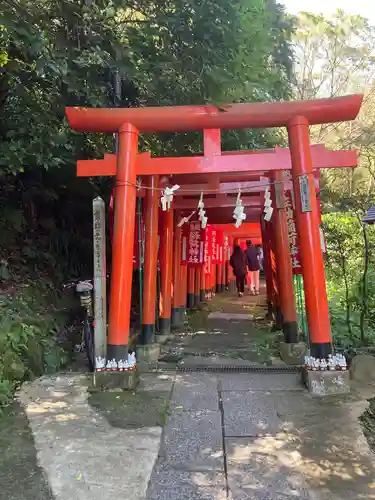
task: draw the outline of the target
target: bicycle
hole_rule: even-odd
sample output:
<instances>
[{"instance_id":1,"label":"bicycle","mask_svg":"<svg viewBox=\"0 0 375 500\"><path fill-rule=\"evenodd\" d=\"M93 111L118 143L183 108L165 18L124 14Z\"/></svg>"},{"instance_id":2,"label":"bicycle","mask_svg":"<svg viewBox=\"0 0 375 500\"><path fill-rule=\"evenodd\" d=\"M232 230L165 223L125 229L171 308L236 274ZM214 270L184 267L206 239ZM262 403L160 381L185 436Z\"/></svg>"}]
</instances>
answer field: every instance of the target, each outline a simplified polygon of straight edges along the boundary
<instances>
[{"instance_id":1,"label":"bicycle","mask_svg":"<svg viewBox=\"0 0 375 500\"><path fill-rule=\"evenodd\" d=\"M95 359L94 336L94 323L93 302L92 297L93 285L92 280L75 280L63 286L64 289L72 288L74 287L79 296L81 305L83 309L84 313L82 337L82 341L81 344L76 345L76 352L82 352L86 351L89 365L91 371L95 371Z\"/></svg>"}]
</instances>

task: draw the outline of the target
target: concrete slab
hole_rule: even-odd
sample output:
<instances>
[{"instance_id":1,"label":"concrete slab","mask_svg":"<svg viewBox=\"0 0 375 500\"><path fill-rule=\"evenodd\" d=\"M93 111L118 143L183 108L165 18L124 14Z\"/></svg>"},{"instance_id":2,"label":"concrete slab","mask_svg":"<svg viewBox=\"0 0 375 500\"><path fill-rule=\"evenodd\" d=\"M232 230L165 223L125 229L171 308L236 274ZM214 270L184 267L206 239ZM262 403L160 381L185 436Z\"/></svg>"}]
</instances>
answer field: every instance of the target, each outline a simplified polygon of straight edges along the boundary
<instances>
[{"instance_id":1,"label":"concrete slab","mask_svg":"<svg viewBox=\"0 0 375 500\"><path fill-rule=\"evenodd\" d=\"M218 410L219 408L217 385L217 376L210 374L201 373L199 374L192 374L176 375L175 383L170 405L171 409L181 406L185 411L198 410Z\"/></svg>"},{"instance_id":2,"label":"concrete slab","mask_svg":"<svg viewBox=\"0 0 375 500\"><path fill-rule=\"evenodd\" d=\"M223 393L224 422L225 436L261 436L271 434L275 434L280 431L281 422L273 406L271 398L265 394L261 394L257 392L228 392Z\"/></svg>"},{"instance_id":3,"label":"concrete slab","mask_svg":"<svg viewBox=\"0 0 375 500\"><path fill-rule=\"evenodd\" d=\"M164 441L160 453L166 464L181 468L185 468L193 466L199 470L223 470L222 430L221 427L221 416L219 411L204 410L196 411L186 411L177 408L173 410L164 429Z\"/></svg>"},{"instance_id":4,"label":"concrete slab","mask_svg":"<svg viewBox=\"0 0 375 500\"><path fill-rule=\"evenodd\" d=\"M222 391L253 391L257 390L262 391L304 391L305 389L301 381L301 377L299 373L292 374L276 373L251 373L235 374L223 374L219 375L219 379Z\"/></svg>"},{"instance_id":5,"label":"concrete slab","mask_svg":"<svg viewBox=\"0 0 375 500\"><path fill-rule=\"evenodd\" d=\"M161 437L161 427L147 427L129 430L112 427L105 418L91 408L87 401L87 393L86 378L72 374L57 376L46 376L22 387L19 396L20 402L24 407L32 430L40 464L48 478L55 500L103 500L103 494L114 500L124 499L124 491L128 498L143 500L147 490L148 482L157 458Z\"/></svg>"},{"instance_id":6,"label":"concrete slab","mask_svg":"<svg viewBox=\"0 0 375 500\"><path fill-rule=\"evenodd\" d=\"M208 315L208 319L218 319L232 321L244 321L253 320L254 316L250 314L238 313L229 313L214 311L216 312L212 312Z\"/></svg>"}]
</instances>

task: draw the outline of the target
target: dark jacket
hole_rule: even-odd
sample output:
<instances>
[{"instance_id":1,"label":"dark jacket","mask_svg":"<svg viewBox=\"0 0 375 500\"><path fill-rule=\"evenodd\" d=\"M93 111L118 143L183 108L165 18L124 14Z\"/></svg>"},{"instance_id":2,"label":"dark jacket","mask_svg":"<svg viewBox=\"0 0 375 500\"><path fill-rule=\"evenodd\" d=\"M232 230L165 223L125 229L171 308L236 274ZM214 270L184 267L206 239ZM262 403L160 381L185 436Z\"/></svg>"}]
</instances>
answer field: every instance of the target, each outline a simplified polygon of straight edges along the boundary
<instances>
[{"instance_id":1,"label":"dark jacket","mask_svg":"<svg viewBox=\"0 0 375 500\"><path fill-rule=\"evenodd\" d=\"M237 277L242 277L246 275L246 273L247 259L245 254L241 248L237 249L235 249L230 259L230 264L233 269L234 275Z\"/></svg>"},{"instance_id":2,"label":"dark jacket","mask_svg":"<svg viewBox=\"0 0 375 500\"><path fill-rule=\"evenodd\" d=\"M249 246L245 251L245 252L247 259L247 263L249 271L259 271L260 269L259 257L259 253L256 247L254 246Z\"/></svg>"}]
</instances>

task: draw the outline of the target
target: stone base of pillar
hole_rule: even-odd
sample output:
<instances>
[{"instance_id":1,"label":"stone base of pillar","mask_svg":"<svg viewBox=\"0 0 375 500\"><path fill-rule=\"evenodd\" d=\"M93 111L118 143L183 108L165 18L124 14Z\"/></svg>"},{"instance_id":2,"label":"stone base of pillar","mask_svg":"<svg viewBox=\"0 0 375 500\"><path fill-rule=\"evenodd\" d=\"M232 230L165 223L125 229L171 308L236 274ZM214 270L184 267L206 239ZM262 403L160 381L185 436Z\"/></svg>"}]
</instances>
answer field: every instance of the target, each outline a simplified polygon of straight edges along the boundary
<instances>
[{"instance_id":1,"label":"stone base of pillar","mask_svg":"<svg viewBox=\"0 0 375 500\"><path fill-rule=\"evenodd\" d=\"M285 363L289 365L304 365L304 358L307 352L307 347L305 343L301 342L296 343L292 343L280 342L279 346L280 356Z\"/></svg>"},{"instance_id":2,"label":"stone base of pillar","mask_svg":"<svg viewBox=\"0 0 375 500\"><path fill-rule=\"evenodd\" d=\"M194 301L195 307L198 307L200 304L200 295L195 295L194 297Z\"/></svg>"},{"instance_id":3,"label":"stone base of pillar","mask_svg":"<svg viewBox=\"0 0 375 500\"><path fill-rule=\"evenodd\" d=\"M180 314L180 321L182 326L184 326L186 317L186 308L187 307L183 306L179 308Z\"/></svg>"},{"instance_id":4,"label":"stone base of pillar","mask_svg":"<svg viewBox=\"0 0 375 500\"><path fill-rule=\"evenodd\" d=\"M273 308L272 303L268 301L267 304L267 308L266 319L271 321L273 318Z\"/></svg>"},{"instance_id":5,"label":"stone base of pillar","mask_svg":"<svg viewBox=\"0 0 375 500\"><path fill-rule=\"evenodd\" d=\"M201 289L200 292L200 302L205 302L205 290Z\"/></svg>"},{"instance_id":6,"label":"stone base of pillar","mask_svg":"<svg viewBox=\"0 0 375 500\"><path fill-rule=\"evenodd\" d=\"M190 293L188 294L187 295L187 308L192 309L190 308L194 308L195 304L195 295Z\"/></svg>"},{"instance_id":7,"label":"stone base of pillar","mask_svg":"<svg viewBox=\"0 0 375 500\"><path fill-rule=\"evenodd\" d=\"M158 333L155 337L155 342L159 344L165 344L170 338L170 334L164 334Z\"/></svg>"},{"instance_id":8,"label":"stone base of pillar","mask_svg":"<svg viewBox=\"0 0 375 500\"><path fill-rule=\"evenodd\" d=\"M180 308L173 308L171 311L171 328L174 329L174 328L177 329L182 327L183 325L181 312Z\"/></svg>"},{"instance_id":9,"label":"stone base of pillar","mask_svg":"<svg viewBox=\"0 0 375 500\"><path fill-rule=\"evenodd\" d=\"M169 335L171 331L171 319L169 318L159 318L159 333L162 335Z\"/></svg>"},{"instance_id":10,"label":"stone base of pillar","mask_svg":"<svg viewBox=\"0 0 375 500\"><path fill-rule=\"evenodd\" d=\"M125 372L113 371L115 372L107 371L103 371L99 372L95 372L93 375L93 388L103 391L116 389L127 390L132 390L136 389L139 383L139 375L138 371L131 371Z\"/></svg>"},{"instance_id":11,"label":"stone base of pillar","mask_svg":"<svg viewBox=\"0 0 375 500\"><path fill-rule=\"evenodd\" d=\"M332 345L329 341L329 343L311 343L310 348L310 355L316 358L322 359L323 358L327 359L329 354L332 354Z\"/></svg>"},{"instance_id":12,"label":"stone base of pillar","mask_svg":"<svg viewBox=\"0 0 375 500\"><path fill-rule=\"evenodd\" d=\"M157 361L160 354L160 348L161 350L160 344L156 343L148 345L138 345L136 348L137 357L137 361L141 363L153 363Z\"/></svg>"},{"instance_id":13,"label":"stone base of pillar","mask_svg":"<svg viewBox=\"0 0 375 500\"><path fill-rule=\"evenodd\" d=\"M275 306L273 310L273 318L274 322L273 329L275 331L282 330L283 322L281 310L279 306Z\"/></svg>"},{"instance_id":14,"label":"stone base of pillar","mask_svg":"<svg viewBox=\"0 0 375 500\"><path fill-rule=\"evenodd\" d=\"M143 324L141 329L141 333L140 337L139 342L140 345L144 345L153 344L155 339L155 325L153 324Z\"/></svg>"},{"instance_id":15,"label":"stone base of pillar","mask_svg":"<svg viewBox=\"0 0 375 500\"><path fill-rule=\"evenodd\" d=\"M350 392L350 375L349 371L317 371L302 369L302 380L312 395L319 396L323 396L339 394L345 394Z\"/></svg>"},{"instance_id":16,"label":"stone base of pillar","mask_svg":"<svg viewBox=\"0 0 375 500\"><path fill-rule=\"evenodd\" d=\"M298 323L296 322L284 322L282 328L284 334L285 342L290 344L294 344L298 343L299 338L298 331Z\"/></svg>"}]
</instances>

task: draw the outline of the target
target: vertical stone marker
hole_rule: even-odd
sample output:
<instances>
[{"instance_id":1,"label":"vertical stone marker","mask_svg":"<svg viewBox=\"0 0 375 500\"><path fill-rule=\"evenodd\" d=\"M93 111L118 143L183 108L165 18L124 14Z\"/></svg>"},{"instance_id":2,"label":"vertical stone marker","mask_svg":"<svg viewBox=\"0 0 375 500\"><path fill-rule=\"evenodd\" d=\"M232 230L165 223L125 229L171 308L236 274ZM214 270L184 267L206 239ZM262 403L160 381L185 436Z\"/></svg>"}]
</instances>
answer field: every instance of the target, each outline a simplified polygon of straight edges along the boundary
<instances>
[{"instance_id":1,"label":"vertical stone marker","mask_svg":"<svg viewBox=\"0 0 375 500\"><path fill-rule=\"evenodd\" d=\"M105 205L102 198L98 197L93 200L93 225L94 267L94 313L95 321L94 334L95 358L101 357L106 359L106 347L107 343L106 334L107 328L106 305L106 248L105 225Z\"/></svg>"}]
</instances>

